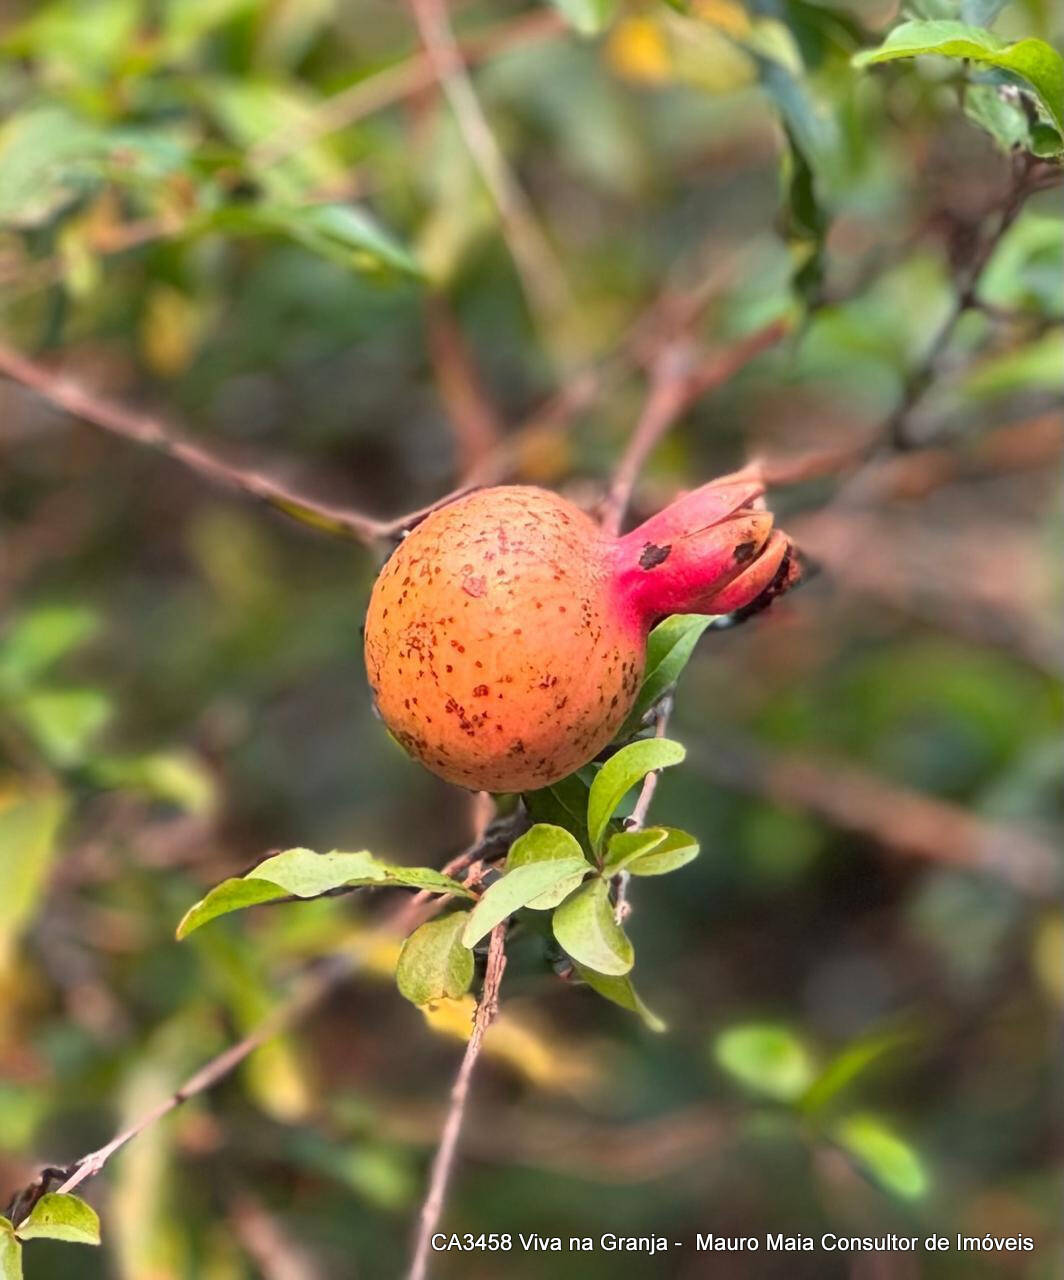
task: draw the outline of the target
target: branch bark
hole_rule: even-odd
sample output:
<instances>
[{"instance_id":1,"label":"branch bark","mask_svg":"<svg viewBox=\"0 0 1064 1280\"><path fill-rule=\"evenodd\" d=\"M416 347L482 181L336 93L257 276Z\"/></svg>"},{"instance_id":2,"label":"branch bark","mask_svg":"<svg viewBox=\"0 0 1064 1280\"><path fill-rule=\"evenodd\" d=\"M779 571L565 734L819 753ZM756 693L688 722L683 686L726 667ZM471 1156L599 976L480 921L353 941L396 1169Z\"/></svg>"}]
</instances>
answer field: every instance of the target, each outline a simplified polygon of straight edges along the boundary
<instances>
[{"instance_id":1,"label":"branch bark","mask_svg":"<svg viewBox=\"0 0 1064 1280\"><path fill-rule=\"evenodd\" d=\"M484 1035L498 1013L498 993L506 963L504 944L506 925L505 920L492 930L483 985L471 1033L451 1092L449 1106L440 1141L432 1166L427 1194L421 1211L408 1280L426 1280L431 1252L431 1239L441 1218L453 1169L473 1073L483 1045Z\"/></svg>"}]
</instances>

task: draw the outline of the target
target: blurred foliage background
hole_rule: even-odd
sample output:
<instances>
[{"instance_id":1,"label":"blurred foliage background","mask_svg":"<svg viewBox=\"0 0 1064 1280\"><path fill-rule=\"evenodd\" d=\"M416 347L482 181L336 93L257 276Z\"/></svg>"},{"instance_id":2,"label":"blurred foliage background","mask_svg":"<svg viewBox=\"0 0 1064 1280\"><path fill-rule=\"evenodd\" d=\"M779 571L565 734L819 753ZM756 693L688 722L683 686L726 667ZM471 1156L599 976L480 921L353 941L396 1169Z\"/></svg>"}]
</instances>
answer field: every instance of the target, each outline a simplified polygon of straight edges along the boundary
<instances>
[{"instance_id":1,"label":"blurred foliage background","mask_svg":"<svg viewBox=\"0 0 1064 1280\"><path fill-rule=\"evenodd\" d=\"M670 1025L664 1036L550 973L533 946L512 945L502 1015L480 1069L447 1223L456 1229L569 1235L901 1231L1034 1236L1035 1253L907 1258L727 1257L727 1276L1059 1276L1061 1148L1059 1028L1064 981L1061 875L1059 554L1063 283L1060 191L1036 191L992 249L973 304L951 320L959 285L1007 200L1017 157L1050 123L1008 75L935 59L858 72L849 60L899 20L881 0L697 0L684 12L651 2L460 0L450 11L490 133L487 178L438 86L408 7L385 0L6 0L0 6L0 316L5 342L116 401L165 415L238 466L257 466L322 499L388 517L428 504L470 473L550 485L589 507L599 498L640 411L646 381L625 335L663 299L703 290L693 337L711 352L780 319L789 334L689 410L643 471L634 506L645 515L677 491L750 458L846 457L890 422L901 445L858 469L820 467L772 496L781 521L823 568L814 583L740 629L705 635L684 677L670 730L690 756L661 780L654 813L699 835L703 856L676 877L638 883L631 920L643 995ZM440 865L470 838L470 799L409 763L372 717L358 634L377 559L366 549L288 522L159 456L79 423L5 378L0 388L0 1197L98 1145L267 1014L313 957L357 944L378 907L356 896L243 914L176 944L175 922L205 889L280 847L368 849L394 860ZM29 1280L389 1277L400 1274L459 1043L395 995L383 953L301 1025L135 1142L84 1188L105 1224L101 1250L36 1240L25 1252ZM553 1255L554 1275L708 1275L694 1249L660 1258ZM1060 41L1063 14L1047 0L1018 0L996 17L995 32ZM542 1260L441 1256L440 1276L541 1275ZM990 22L994 6L933 1L921 15Z\"/></svg>"}]
</instances>

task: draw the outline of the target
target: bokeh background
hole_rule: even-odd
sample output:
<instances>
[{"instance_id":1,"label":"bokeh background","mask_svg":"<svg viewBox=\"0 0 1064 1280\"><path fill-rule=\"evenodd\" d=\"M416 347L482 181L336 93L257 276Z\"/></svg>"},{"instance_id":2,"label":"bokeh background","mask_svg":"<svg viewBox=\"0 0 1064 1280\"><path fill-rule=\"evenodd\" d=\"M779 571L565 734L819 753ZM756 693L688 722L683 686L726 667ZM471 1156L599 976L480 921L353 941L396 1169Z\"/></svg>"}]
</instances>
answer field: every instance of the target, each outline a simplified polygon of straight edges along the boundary
<instances>
[{"instance_id":1,"label":"bokeh background","mask_svg":"<svg viewBox=\"0 0 1064 1280\"><path fill-rule=\"evenodd\" d=\"M802 1232L1031 1235L1036 1252L909 1257L572 1255L440 1258L440 1276L617 1276L1061 1276L1061 1005L1064 1000L1059 685L1062 213L1059 190L1033 195L989 259L979 296L930 366L924 359L956 298L956 273L997 214L1015 162L965 114L958 67L936 62L857 73L848 59L898 19L890 3L701 0L685 15L652 3L544 6L480 0L450 6L478 96L519 203L502 219L420 49L410 10L389 0L72 0L0 6L0 313L4 341L121 403L161 414L238 465L254 465L319 498L388 518L435 500L471 472L550 485L590 508L600 499L646 395L632 326L671 298L702 292L692 339L710 354L780 318L789 333L688 410L642 471L632 506L646 515L680 489L746 462L840 457L772 493L780 519L822 568L814 581L747 625L705 635L683 679L670 728L690 757L660 782L654 814L698 834L703 856L676 876L636 884L631 921L641 995L670 1025L664 1036L553 973L534 939L514 938L500 1019L480 1065L446 1223L456 1229L577 1235ZM0 1197L99 1144L268 1013L312 958L358 944L381 905L356 896L241 914L177 944L173 928L190 901L276 848L357 849L438 867L470 839L471 801L410 763L373 718L359 648L375 555L218 489L158 453L108 436L0 379ZM383 956L220 1085L148 1131L83 1190L103 1217L102 1249L36 1241L26 1249L27 1277L314 1280L400 1275L461 1044L396 995ZM997 18L1000 34L1061 38L1062 12L1046 0L1024 0ZM907 448L851 464L903 404ZM830 1063L822 1107L803 1111L793 1100ZM795 192L811 156L817 203ZM589 394L550 400L602 372Z\"/></svg>"}]
</instances>

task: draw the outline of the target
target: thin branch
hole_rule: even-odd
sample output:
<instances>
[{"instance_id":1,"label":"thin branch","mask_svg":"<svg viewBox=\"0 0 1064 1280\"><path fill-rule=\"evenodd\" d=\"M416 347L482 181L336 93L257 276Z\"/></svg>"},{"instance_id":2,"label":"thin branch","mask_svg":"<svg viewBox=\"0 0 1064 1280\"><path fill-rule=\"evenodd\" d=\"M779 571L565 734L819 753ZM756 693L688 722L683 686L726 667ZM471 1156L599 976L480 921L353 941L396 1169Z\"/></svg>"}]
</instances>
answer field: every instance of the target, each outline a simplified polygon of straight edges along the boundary
<instances>
[{"instance_id":1,"label":"thin branch","mask_svg":"<svg viewBox=\"0 0 1064 1280\"><path fill-rule=\"evenodd\" d=\"M888 781L871 772L839 760L768 749L732 731L719 742L701 736L689 753L693 766L714 782L740 793L769 799L776 804L809 812L840 829L871 840L891 853L990 874L1037 898L1051 898L1061 890L1060 857L1050 842L1018 825L992 822L952 803Z\"/></svg>"},{"instance_id":2,"label":"thin branch","mask_svg":"<svg viewBox=\"0 0 1064 1280\"><path fill-rule=\"evenodd\" d=\"M448 495L423 509L389 521L381 521L358 511L320 502L255 469L241 467L227 461L208 448L193 441L154 415L139 412L95 393L62 373L24 356L5 343L0 343L0 373L34 392L59 409L114 436L156 450L215 485L254 498L296 520L335 535L347 537L369 547L379 547L397 536L456 495Z\"/></svg>"},{"instance_id":3,"label":"thin branch","mask_svg":"<svg viewBox=\"0 0 1064 1280\"><path fill-rule=\"evenodd\" d=\"M461 135L498 211L501 228L531 308L541 322L555 315L568 299L568 285L553 251L540 229L523 190L513 178L473 88L461 50L451 26L445 0L409 0L424 48L436 77L455 116Z\"/></svg>"},{"instance_id":4,"label":"thin branch","mask_svg":"<svg viewBox=\"0 0 1064 1280\"><path fill-rule=\"evenodd\" d=\"M908 375L898 404L883 425L882 433L886 444L895 451L911 448L910 421L912 412L922 399L935 377L941 358L949 346L961 320L969 311L979 307L978 290L984 274L999 245L1032 194L1059 183L1062 177L1056 168L1025 155L1013 158L1013 170L1009 187L999 207L994 225L983 234L970 256L954 274L955 296L949 312L918 364Z\"/></svg>"},{"instance_id":5,"label":"thin branch","mask_svg":"<svg viewBox=\"0 0 1064 1280\"><path fill-rule=\"evenodd\" d=\"M663 348L650 368L649 390L641 415L617 466L599 516L606 532L619 533L637 479L651 453L681 416L702 396L724 384L760 353L779 342L790 330L789 322L781 319L772 322L748 336L704 358L698 358L690 340L681 336Z\"/></svg>"},{"instance_id":6,"label":"thin branch","mask_svg":"<svg viewBox=\"0 0 1064 1280\"><path fill-rule=\"evenodd\" d=\"M451 1092L449 1107L439 1145L432 1166L427 1194L421 1210L412 1263L408 1275L408 1280L426 1280L431 1252L431 1239L441 1218L453 1169L473 1072L481 1051L485 1033L497 1014L499 989L506 964L504 944L506 927L505 920L492 930L483 985L470 1036Z\"/></svg>"},{"instance_id":7,"label":"thin branch","mask_svg":"<svg viewBox=\"0 0 1064 1280\"><path fill-rule=\"evenodd\" d=\"M643 829L657 788L660 771L652 771L646 775L632 813L625 824L625 831L638 831ZM622 871L614 879L614 915L618 924L622 923L630 913L631 908L627 898L630 876L630 872ZM654 736L659 739L665 736L672 707L672 697L666 697L658 705L654 714L655 730Z\"/></svg>"},{"instance_id":8,"label":"thin branch","mask_svg":"<svg viewBox=\"0 0 1064 1280\"><path fill-rule=\"evenodd\" d=\"M368 76L322 102L307 119L295 125L284 126L260 141L249 151L249 160L257 166L268 166L279 162L325 135L336 132L376 112L429 89L437 81L431 55L421 51L406 60ZM567 29L561 16L553 10L542 10L520 15L460 41L460 50L467 64L479 63L511 49L561 36Z\"/></svg>"},{"instance_id":9,"label":"thin branch","mask_svg":"<svg viewBox=\"0 0 1064 1280\"><path fill-rule=\"evenodd\" d=\"M502 420L482 381L471 351L448 301L438 294L430 294L426 300L426 326L429 352L435 374L436 387L447 411L447 415L457 446L457 474L463 478L475 474L478 466L497 446L503 429Z\"/></svg>"}]
</instances>

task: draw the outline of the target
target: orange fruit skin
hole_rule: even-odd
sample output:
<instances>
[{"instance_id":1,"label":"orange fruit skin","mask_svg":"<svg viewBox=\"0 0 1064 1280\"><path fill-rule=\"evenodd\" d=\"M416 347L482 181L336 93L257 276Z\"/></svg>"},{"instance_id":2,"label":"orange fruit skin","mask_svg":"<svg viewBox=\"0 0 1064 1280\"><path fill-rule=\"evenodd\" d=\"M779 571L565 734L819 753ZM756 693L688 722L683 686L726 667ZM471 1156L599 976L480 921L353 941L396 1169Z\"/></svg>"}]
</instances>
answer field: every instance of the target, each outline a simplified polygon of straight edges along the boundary
<instances>
[{"instance_id":1,"label":"orange fruit skin","mask_svg":"<svg viewBox=\"0 0 1064 1280\"><path fill-rule=\"evenodd\" d=\"M466 788L516 793L549 785L579 768L606 746L627 715L642 680L646 625L618 594L615 571L616 545L591 519L556 494L530 487L509 486L475 492L432 513L408 535L385 565L373 589L364 630L367 670L380 714L398 742L431 771Z\"/></svg>"}]
</instances>

